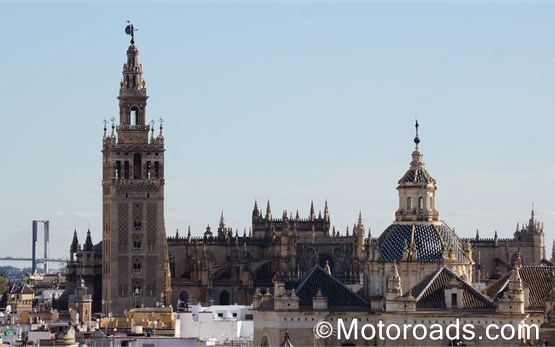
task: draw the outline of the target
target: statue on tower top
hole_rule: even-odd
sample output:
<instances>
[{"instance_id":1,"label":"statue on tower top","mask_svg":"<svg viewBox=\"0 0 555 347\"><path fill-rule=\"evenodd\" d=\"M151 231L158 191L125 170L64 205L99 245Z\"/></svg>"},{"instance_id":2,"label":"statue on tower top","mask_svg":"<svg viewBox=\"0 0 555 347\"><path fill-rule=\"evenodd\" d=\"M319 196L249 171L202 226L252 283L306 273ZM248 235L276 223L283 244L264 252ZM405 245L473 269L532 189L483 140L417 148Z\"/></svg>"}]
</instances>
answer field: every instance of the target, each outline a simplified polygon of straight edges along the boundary
<instances>
[{"instance_id":1,"label":"statue on tower top","mask_svg":"<svg viewBox=\"0 0 555 347\"><path fill-rule=\"evenodd\" d=\"M135 43L134 38L134 33L137 29L134 28L133 24L130 23L130 21L127 21L128 25L126 26L125 31L126 34L131 36L131 38L130 43L133 45Z\"/></svg>"}]
</instances>

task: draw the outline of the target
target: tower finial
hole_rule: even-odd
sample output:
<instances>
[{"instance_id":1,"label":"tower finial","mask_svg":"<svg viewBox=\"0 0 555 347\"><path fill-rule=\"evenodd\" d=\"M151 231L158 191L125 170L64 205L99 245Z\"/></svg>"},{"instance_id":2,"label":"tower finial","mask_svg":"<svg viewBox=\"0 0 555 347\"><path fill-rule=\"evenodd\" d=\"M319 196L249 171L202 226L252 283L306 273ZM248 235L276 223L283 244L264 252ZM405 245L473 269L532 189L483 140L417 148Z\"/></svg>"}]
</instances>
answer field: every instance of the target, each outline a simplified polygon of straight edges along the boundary
<instances>
[{"instance_id":1,"label":"tower finial","mask_svg":"<svg viewBox=\"0 0 555 347\"><path fill-rule=\"evenodd\" d=\"M162 135L163 129L163 124L164 120L161 116L159 120L160 125L159 130L160 130L159 137L161 138L164 136Z\"/></svg>"},{"instance_id":2,"label":"tower finial","mask_svg":"<svg viewBox=\"0 0 555 347\"><path fill-rule=\"evenodd\" d=\"M128 25L126 26L125 31L126 34L131 36L131 38L130 43L133 45L135 43L134 38L134 33L137 29L134 28L133 24L130 23L130 21L127 21Z\"/></svg>"},{"instance_id":3,"label":"tower finial","mask_svg":"<svg viewBox=\"0 0 555 347\"><path fill-rule=\"evenodd\" d=\"M418 144L420 143L419 135L418 132L419 124L416 118L415 123L416 135L414 139L414 142L418 148Z\"/></svg>"},{"instance_id":4,"label":"tower finial","mask_svg":"<svg viewBox=\"0 0 555 347\"><path fill-rule=\"evenodd\" d=\"M104 133L104 137L106 137L107 125L108 122L105 118L103 121L104 125L104 129L103 127Z\"/></svg>"},{"instance_id":5,"label":"tower finial","mask_svg":"<svg viewBox=\"0 0 555 347\"><path fill-rule=\"evenodd\" d=\"M111 119L112 127L111 125L112 130L111 135L113 138L115 135L115 119L113 116Z\"/></svg>"}]
</instances>

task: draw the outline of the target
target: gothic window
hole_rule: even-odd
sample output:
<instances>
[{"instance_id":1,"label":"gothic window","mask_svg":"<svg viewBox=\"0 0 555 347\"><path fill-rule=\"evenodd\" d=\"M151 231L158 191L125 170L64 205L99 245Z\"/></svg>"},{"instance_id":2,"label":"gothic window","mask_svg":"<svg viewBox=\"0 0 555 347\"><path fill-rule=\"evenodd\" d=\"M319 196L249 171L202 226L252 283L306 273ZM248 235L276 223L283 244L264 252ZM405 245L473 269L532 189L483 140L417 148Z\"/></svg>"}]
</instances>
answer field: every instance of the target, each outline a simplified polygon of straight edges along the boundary
<instances>
[{"instance_id":1,"label":"gothic window","mask_svg":"<svg viewBox=\"0 0 555 347\"><path fill-rule=\"evenodd\" d=\"M120 179L121 177L121 163L120 161L116 161L115 170L115 175L116 179Z\"/></svg>"},{"instance_id":2,"label":"gothic window","mask_svg":"<svg viewBox=\"0 0 555 347\"><path fill-rule=\"evenodd\" d=\"M160 174L160 170L159 163L158 161L155 161L154 166L154 172L155 178L159 178Z\"/></svg>"},{"instance_id":3,"label":"gothic window","mask_svg":"<svg viewBox=\"0 0 555 347\"><path fill-rule=\"evenodd\" d=\"M419 210L422 211L424 208L424 201L423 197L420 197L418 201L419 201L418 206L419 206Z\"/></svg>"},{"instance_id":4,"label":"gothic window","mask_svg":"<svg viewBox=\"0 0 555 347\"><path fill-rule=\"evenodd\" d=\"M130 168L129 167L129 161L125 161L124 164L124 177L125 179L129 179L129 172Z\"/></svg>"},{"instance_id":5,"label":"gothic window","mask_svg":"<svg viewBox=\"0 0 555 347\"><path fill-rule=\"evenodd\" d=\"M169 256L170 269L171 277L174 278L176 277L175 261L175 257L171 254Z\"/></svg>"},{"instance_id":6,"label":"gothic window","mask_svg":"<svg viewBox=\"0 0 555 347\"><path fill-rule=\"evenodd\" d=\"M133 75L133 88L135 88L137 86L136 75Z\"/></svg>"},{"instance_id":7,"label":"gothic window","mask_svg":"<svg viewBox=\"0 0 555 347\"><path fill-rule=\"evenodd\" d=\"M412 199L413 198L409 197L407 199L407 210L412 210Z\"/></svg>"},{"instance_id":8,"label":"gothic window","mask_svg":"<svg viewBox=\"0 0 555 347\"><path fill-rule=\"evenodd\" d=\"M150 179L151 177L151 163L152 162L148 161L146 163L146 169L145 173L146 179Z\"/></svg>"},{"instance_id":9,"label":"gothic window","mask_svg":"<svg viewBox=\"0 0 555 347\"><path fill-rule=\"evenodd\" d=\"M141 167L142 162L141 155L140 153L136 153L134 154L133 167L133 171L134 179L141 179L142 170Z\"/></svg>"}]
</instances>

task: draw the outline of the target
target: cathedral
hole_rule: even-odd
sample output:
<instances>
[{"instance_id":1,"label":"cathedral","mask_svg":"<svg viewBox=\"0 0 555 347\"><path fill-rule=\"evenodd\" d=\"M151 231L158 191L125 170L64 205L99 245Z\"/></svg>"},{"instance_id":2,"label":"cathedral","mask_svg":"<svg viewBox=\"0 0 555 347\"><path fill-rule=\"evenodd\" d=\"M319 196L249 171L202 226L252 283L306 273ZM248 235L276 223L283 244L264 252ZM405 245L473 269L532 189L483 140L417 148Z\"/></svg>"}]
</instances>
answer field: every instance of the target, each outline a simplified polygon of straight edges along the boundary
<instances>
[{"instance_id":1,"label":"cathedral","mask_svg":"<svg viewBox=\"0 0 555 347\"><path fill-rule=\"evenodd\" d=\"M156 130L147 118L147 91L138 49L133 40L127 50L119 91L119 120L112 120L111 130L105 124L102 143L102 241L94 244L88 231L85 244L81 245L76 230L70 246L70 259L67 266L67 281L78 286L82 279L93 296L92 311L99 313L121 315L124 310L134 307L173 306L179 309L196 302L220 304L241 304L262 303L261 294L275 292L276 283L282 283L284 290L292 288L300 280L321 273L313 269L316 265L354 293L349 300L377 309L387 306L395 295L408 292L437 271L442 271L445 278L456 278L469 283L502 279L502 275L515 268L515 260L519 265L554 265L545 259L543 225L536 220L533 211L528 223L518 226L513 239L487 238L459 238L451 228L442 221L436 208L436 182L425 168L416 124L415 146L409 168L398 183L399 206L392 224L378 237L371 236L360 215L349 232L339 233L333 225L327 201L323 203L323 212L316 212L312 202L307 216L287 211L273 216L269 200L263 209L256 200L252 211L252 225L240 232L227 225L223 212L217 228L206 227L205 231L167 236L164 221L164 140L162 124ZM395 278L403 278L396 285Z\"/></svg>"}]
</instances>

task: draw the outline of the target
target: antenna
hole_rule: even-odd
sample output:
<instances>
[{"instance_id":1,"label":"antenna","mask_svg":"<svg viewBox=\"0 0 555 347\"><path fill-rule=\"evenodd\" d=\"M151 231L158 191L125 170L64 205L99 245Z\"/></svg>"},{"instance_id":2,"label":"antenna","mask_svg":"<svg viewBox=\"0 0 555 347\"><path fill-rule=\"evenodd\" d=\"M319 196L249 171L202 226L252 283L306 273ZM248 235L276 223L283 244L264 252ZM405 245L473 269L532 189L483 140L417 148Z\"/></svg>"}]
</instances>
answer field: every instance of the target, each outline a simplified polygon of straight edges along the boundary
<instances>
[{"instance_id":1,"label":"antenna","mask_svg":"<svg viewBox=\"0 0 555 347\"><path fill-rule=\"evenodd\" d=\"M135 43L134 38L134 32L138 30L134 28L133 24L130 23L130 21L127 21L128 25L126 26L125 31L126 34L131 36L131 38L130 43L133 44Z\"/></svg>"}]
</instances>

